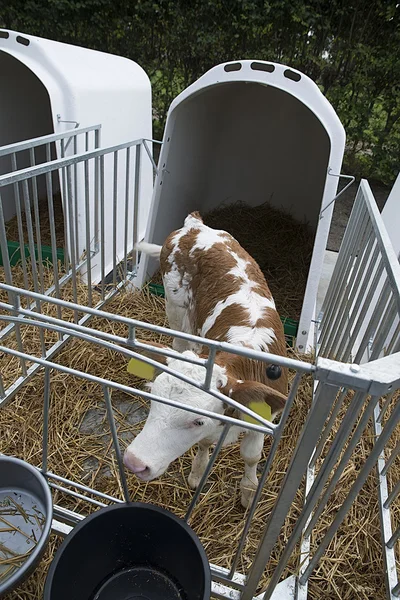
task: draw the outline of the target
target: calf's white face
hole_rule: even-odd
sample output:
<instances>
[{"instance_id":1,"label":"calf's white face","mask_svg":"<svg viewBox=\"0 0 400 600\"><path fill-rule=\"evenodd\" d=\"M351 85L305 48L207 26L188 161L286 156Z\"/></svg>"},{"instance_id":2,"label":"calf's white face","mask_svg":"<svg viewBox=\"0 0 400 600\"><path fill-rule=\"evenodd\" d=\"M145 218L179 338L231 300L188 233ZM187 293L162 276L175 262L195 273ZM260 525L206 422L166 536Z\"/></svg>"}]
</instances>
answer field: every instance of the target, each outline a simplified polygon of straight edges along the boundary
<instances>
[{"instance_id":1,"label":"calf's white face","mask_svg":"<svg viewBox=\"0 0 400 600\"><path fill-rule=\"evenodd\" d=\"M169 406L152 400L149 413L144 428L127 448L124 457L124 465L142 480L149 481L162 475L167 469L170 463L183 454L194 445L203 439L208 438L213 439L218 437L222 430L221 425L217 420L206 417L181 409ZM205 392L197 389L173 376L163 372L149 386L153 394L162 397L184 404L222 414L224 410L223 403ZM167 359L167 363L170 368L185 375L203 384L205 376L205 368L175 359ZM213 371L210 387L216 390L227 384L227 378L224 368L215 364ZM194 353L186 350L182 355L196 357Z\"/></svg>"}]
</instances>

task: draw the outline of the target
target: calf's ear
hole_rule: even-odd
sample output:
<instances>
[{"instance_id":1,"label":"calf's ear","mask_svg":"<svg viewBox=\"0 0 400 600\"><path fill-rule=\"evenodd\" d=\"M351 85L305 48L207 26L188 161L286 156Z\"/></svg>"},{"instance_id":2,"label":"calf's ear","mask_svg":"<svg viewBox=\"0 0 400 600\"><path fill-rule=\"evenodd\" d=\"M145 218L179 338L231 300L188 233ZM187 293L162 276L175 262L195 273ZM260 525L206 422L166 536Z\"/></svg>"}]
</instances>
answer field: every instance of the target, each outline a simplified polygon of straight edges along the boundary
<instances>
[{"instance_id":1,"label":"calf's ear","mask_svg":"<svg viewBox=\"0 0 400 600\"><path fill-rule=\"evenodd\" d=\"M161 370L137 358L132 358L128 363L127 369L129 373L138 377L152 381L159 374ZM150 347L146 348L135 349L137 352L162 364L167 364L169 359L169 358L152 349L152 347L172 351L168 346L154 342L146 342L138 339L137 341Z\"/></svg>"},{"instance_id":2,"label":"calf's ear","mask_svg":"<svg viewBox=\"0 0 400 600\"><path fill-rule=\"evenodd\" d=\"M287 397L283 394L269 386L259 382L252 381L230 380L226 386L221 391L234 400L268 419L269 414L268 407L270 407L270 417L271 419L283 410Z\"/></svg>"}]
</instances>

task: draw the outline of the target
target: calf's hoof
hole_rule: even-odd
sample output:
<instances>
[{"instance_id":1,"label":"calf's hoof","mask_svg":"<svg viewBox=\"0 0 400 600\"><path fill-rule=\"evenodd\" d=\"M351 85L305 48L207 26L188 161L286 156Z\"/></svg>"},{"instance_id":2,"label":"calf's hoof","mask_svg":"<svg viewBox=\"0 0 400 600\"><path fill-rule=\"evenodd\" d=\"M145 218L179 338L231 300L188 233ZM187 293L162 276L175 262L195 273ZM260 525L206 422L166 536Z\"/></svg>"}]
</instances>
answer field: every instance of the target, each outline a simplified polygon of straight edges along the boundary
<instances>
[{"instance_id":1,"label":"calf's hoof","mask_svg":"<svg viewBox=\"0 0 400 600\"><path fill-rule=\"evenodd\" d=\"M188 478L188 480L189 486L193 489L197 489L197 488L199 485L201 479L201 475L191 472Z\"/></svg>"},{"instance_id":2,"label":"calf's hoof","mask_svg":"<svg viewBox=\"0 0 400 600\"><path fill-rule=\"evenodd\" d=\"M255 494L255 490L246 489L242 489L241 498L241 505L246 509L250 507L252 503Z\"/></svg>"},{"instance_id":3,"label":"calf's hoof","mask_svg":"<svg viewBox=\"0 0 400 600\"><path fill-rule=\"evenodd\" d=\"M244 508L249 508L254 498L257 487L257 484L253 482L246 477L241 483L240 487L241 489L241 503Z\"/></svg>"}]
</instances>

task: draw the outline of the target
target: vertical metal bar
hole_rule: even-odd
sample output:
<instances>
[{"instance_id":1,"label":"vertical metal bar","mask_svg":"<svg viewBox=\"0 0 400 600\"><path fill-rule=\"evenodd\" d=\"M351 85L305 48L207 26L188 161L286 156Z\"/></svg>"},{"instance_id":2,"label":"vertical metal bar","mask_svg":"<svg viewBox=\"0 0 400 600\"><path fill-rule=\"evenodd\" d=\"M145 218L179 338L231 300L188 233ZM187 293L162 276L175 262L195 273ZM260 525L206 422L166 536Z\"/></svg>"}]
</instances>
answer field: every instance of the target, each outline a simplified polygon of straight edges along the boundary
<instances>
[{"instance_id":1,"label":"vertical metal bar","mask_svg":"<svg viewBox=\"0 0 400 600\"><path fill-rule=\"evenodd\" d=\"M305 499L302 511L299 518L302 519L300 523L296 523L296 528L292 533L287 543L292 545L286 556L281 555L277 567L280 572L283 564L286 564L296 544L294 541L300 538L302 531L308 524L308 519L310 518L313 504L307 509L305 502L308 498L314 482L315 468L309 464L306 475ZM303 534L300 546L300 557L306 555L305 559L300 562L299 573L301 574L307 566L310 552L310 536L307 536ZM297 593L296 600L306 600L307 596L308 582L301 586L297 583ZM317 387L313 393L311 408L318 400L321 389ZM264 600L270 596L271 590L275 587L275 583L270 582L263 597Z\"/></svg>"},{"instance_id":2,"label":"vertical metal bar","mask_svg":"<svg viewBox=\"0 0 400 600\"><path fill-rule=\"evenodd\" d=\"M145 139L143 139L142 142L146 152L152 164L153 168L153 180L158 173L158 169L156 164Z\"/></svg>"},{"instance_id":3,"label":"vertical metal bar","mask_svg":"<svg viewBox=\"0 0 400 600\"><path fill-rule=\"evenodd\" d=\"M96 156L95 160L94 179L95 177L94 186L94 192L95 196L94 201L94 249L96 253L99 251L99 205L100 201L99 196L99 185L100 163L100 158ZM94 132L94 141L95 149L99 148L99 139L100 133L97 128Z\"/></svg>"},{"instance_id":4,"label":"vertical metal bar","mask_svg":"<svg viewBox=\"0 0 400 600\"><path fill-rule=\"evenodd\" d=\"M60 298L59 275L58 265L56 231L53 197L52 172L46 172L46 191L49 216L50 235L53 267L54 283L56 294L56 298ZM47 144L46 149L46 159L49 163L51 159L51 151L50 144ZM61 307L57 305L57 310L58 318L61 318ZM61 334L59 334L59 339L61 339ZM68 230L66 226L64 230Z\"/></svg>"},{"instance_id":5,"label":"vertical metal bar","mask_svg":"<svg viewBox=\"0 0 400 600\"><path fill-rule=\"evenodd\" d=\"M42 470L43 474L46 474L48 470L48 447L49 421L50 399L50 369L47 367L45 367L44 386L44 394L43 417L43 433L42 466Z\"/></svg>"},{"instance_id":6,"label":"vertical metal bar","mask_svg":"<svg viewBox=\"0 0 400 600\"><path fill-rule=\"evenodd\" d=\"M310 462L310 466L314 467L323 449L327 439L330 433L334 423L337 417L344 400L348 392L347 388L343 388L340 393L337 399L330 417L324 429L321 437Z\"/></svg>"},{"instance_id":7,"label":"vertical metal bar","mask_svg":"<svg viewBox=\"0 0 400 600\"><path fill-rule=\"evenodd\" d=\"M311 536L304 536L304 528L307 527L311 515L307 518L306 518L299 543L300 549L299 565L298 570L298 575L301 575L307 567L309 561L311 545ZM315 478L315 466L311 466L311 463L309 463L305 479L305 490L304 494L303 511L305 502L312 488ZM297 595L296 600L307 600L308 594L308 582L302 585L301 586L297 580ZM312 407L315 403L317 398L316 389L318 384L314 380L314 385L312 401ZM332 414L334 411L339 399L337 399Z\"/></svg>"},{"instance_id":8,"label":"vertical metal bar","mask_svg":"<svg viewBox=\"0 0 400 600\"><path fill-rule=\"evenodd\" d=\"M308 466L309 461L324 424L335 400L338 388L325 383L319 394L325 393L320 402L316 401L310 411L305 424L300 435L284 480L278 497L271 513L256 556L252 565L241 600L252 600L256 592L261 576L273 550L286 517Z\"/></svg>"},{"instance_id":9,"label":"vertical metal bar","mask_svg":"<svg viewBox=\"0 0 400 600\"><path fill-rule=\"evenodd\" d=\"M376 291L377 287L382 275L384 264L380 256L376 271L367 293L362 300L363 300L359 314L353 328L350 339L344 351L338 359L347 362L351 355L358 336L365 319L368 310L371 304L372 299Z\"/></svg>"},{"instance_id":10,"label":"vertical metal bar","mask_svg":"<svg viewBox=\"0 0 400 600\"><path fill-rule=\"evenodd\" d=\"M100 158L100 251L101 273L101 299L104 300L105 298L105 247L106 243L105 234L105 225L104 202L105 198L104 187L104 154Z\"/></svg>"},{"instance_id":11,"label":"vertical metal bar","mask_svg":"<svg viewBox=\"0 0 400 600\"><path fill-rule=\"evenodd\" d=\"M230 568L229 577L232 578L237 568L238 563L245 544L245 543L257 505L261 496L266 480L268 476L280 442L282 432L284 428L296 395L298 387L300 383L302 375L297 373L292 383L289 395L284 408L277 430L275 430L275 435L262 473L258 485L257 489L247 516L244 528L240 538L238 546Z\"/></svg>"},{"instance_id":12,"label":"vertical metal bar","mask_svg":"<svg viewBox=\"0 0 400 600\"><path fill-rule=\"evenodd\" d=\"M369 261L369 271L376 265L372 263L371 257L371 253L375 240L372 235L372 228L370 225L369 230L370 235L364 249L361 249L357 256L351 276L349 288L349 294L347 302L342 304L336 318L337 329L332 343L332 347L329 353L339 359L343 347L350 338L351 332L362 298L365 297L365 288L369 282L366 278L366 270ZM366 243L364 238L362 243Z\"/></svg>"},{"instance_id":13,"label":"vertical metal bar","mask_svg":"<svg viewBox=\"0 0 400 600\"><path fill-rule=\"evenodd\" d=\"M347 284L348 274L351 264L355 246L357 242L354 232L361 224L363 219L362 207L360 202L356 199L340 248L339 254L325 300L322 307L323 315L321 325L322 335L321 342L324 346L326 336L329 334L332 321L336 313L336 307L343 292Z\"/></svg>"},{"instance_id":14,"label":"vertical metal bar","mask_svg":"<svg viewBox=\"0 0 400 600\"><path fill-rule=\"evenodd\" d=\"M117 263L117 216L118 192L118 151L115 151L114 154L113 177L113 224L112 228L113 236L112 242L113 254L113 285L115 288L117 281L116 265Z\"/></svg>"},{"instance_id":15,"label":"vertical metal bar","mask_svg":"<svg viewBox=\"0 0 400 600\"><path fill-rule=\"evenodd\" d=\"M365 228L360 238L358 246L355 251L351 272L347 284L345 293L348 298L344 299L338 307L335 316L335 323L332 334L330 347L326 346L326 353L333 357L337 355L337 348L342 338L346 338L351 327L352 321L354 318L354 308L353 306L356 295L360 287L360 277L362 278L363 271L361 271L361 266L365 270L364 260L368 258L367 249L371 249L366 239L368 236L373 243L373 235L372 225L366 219Z\"/></svg>"},{"instance_id":16,"label":"vertical metal bar","mask_svg":"<svg viewBox=\"0 0 400 600\"><path fill-rule=\"evenodd\" d=\"M393 335L387 347L386 351L386 355L392 354L396 343L397 342L400 335L400 318L399 321L397 325Z\"/></svg>"},{"instance_id":17,"label":"vertical metal bar","mask_svg":"<svg viewBox=\"0 0 400 600\"><path fill-rule=\"evenodd\" d=\"M57 248L55 226L54 209L53 198L52 177L50 172L46 172L46 190L48 205L51 243L52 261L53 265L54 285L56 296L59 300L61 297L60 293ZM57 304L57 315L60 320L62 313L61 311L61 307ZM62 337L61 332L58 335L60 340ZM65 227L66 231L67 227Z\"/></svg>"},{"instance_id":18,"label":"vertical metal bar","mask_svg":"<svg viewBox=\"0 0 400 600\"><path fill-rule=\"evenodd\" d=\"M337 513L335 518L325 534L309 564L306 570L300 579L301 583L307 580L318 563L337 531L356 497L365 483L368 476L384 449L385 445L392 434L398 422L400 415L400 403L398 403L394 409L390 418L386 424L360 471L358 476L345 500Z\"/></svg>"},{"instance_id":19,"label":"vertical metal bar","mask_svg":"<svg viewBox=\"0 0 400 600\"><path fill-rule=\"evenodd\" d=\"M384 402L382 409L378 417L378 422L382 422L382 420L388 408L393 397L394 392L390 393L392 394L389 394Z\"/></svg>"},{"instance_id":20,"label":"vertical metal bar","mask_svg":"<svg viewBox=\"0 0 400 600\"><path fill-rule=\"evenodd\" d=\"M5 389L3 379L0 372L0 398L4 398L5 396Z\"/></svg>"},{"instance_id":21,"label":"vertical metal bar","mask_svg":"<svg viewBox=\"0 0 400 600\"><path fill-rule=\"evenodd\" d=\"M392 452L389 458L385 463L384 460L384 456L383 459L384 465L382 469L379 474L383 476L385 476L396 458L398 456L400 449L400 440L398 440L396 446ZM379 415L376 415L376 420L379 424Z\"/></svg>"},{"instance_id":22,"label":"vertical metal bar","mask_svg":"<svg viewBox=\"0 0 400 600\"><path fill-rule=\"evenodd\" d=\"M333 274L322 308L323 316L321 322L321 330L320 339L321 351L325 350L325 342L330 330L331 323L335 314L335 308L339 299L339 295L343 293L343 289L346 284L348 271L350 267L350 262L353 249L356 241L353 232L358 227L363 215L361 211L362 207L357 195L349 221L346 228Z\"/></svg>"},{"instance_id":23,"label":"vertical metal bar","mask_svg":"<svg viewBox=\"0 0 400 600\"><path fill-rule=\"evenodd\" d=\"M390 597L390 589L397 583L396 566L396 561L394 549L390 545L392 538L391 510L385 507L385 502L388 497L388 488L386 476L387 471L390 467L391 462L388 461L385 466L385 454L383 449L378 458L376 468L377 468L378 488L378 501L380 522L382 541L382 549L384 564L385 582L389 599ZM375 439L379 438L382 432L382 427L379 421L380 406L378 404L375 409L373 419L373 423ZM396 446L400 447L400 440Z\"/></svg>"},{"instance_id":24,"label":"vertical metal bar","mask_svg":"<svg viewBox=\"0 0 400 600\"><path fill-rule=\"evenodd\" d=\"M136 145L135 166L134 194L134 203L133 226L133 243L132 248L134 249L136 245L139 241L138 237L139 235L139 224L138 220L139 214L139 205L140 197L139 199L140 189L140 180L141 158L141 145ZM137 250L135 251L133 255L135 259L134 262L137 267L138 264L138 258L139 254Z\"/></svg>"},{"instance_id":25,"label":"vertical metal bar","mask_svg":"<svg viewBox=\"0 0 400 600\"><path fill-rule=\"evenodd\" d=\"M65 272L68 273L69 269L69 263L71 259L72 263L70 247L71 241L71 234L69 231L70 227L69 208L68 195L66 179L66 169L64 168L61 170L63 207L64 221L64 264ZM65 155L65 143L64 139L61 139L61 156L64 157Z\"/></svg>"},{"instance_id":26,"label":"vertical metal bar","mask_svg":"<svg viewBox=\"0 0 400 600\"><path fill-rule=\"evenodd\" d=\"M70 238L71 254L71 272L73 292L74 303L77 303L77 276L76 269L77 261L75 251L75 233L74 229L73 206L72 190L71 171L71 167L67 165L66 169L67 171L66 175L67 183L67 201L68 207L69 229ZM78 319L78 315L76 309L74 312L74 319L76 323Z\"/></svg>"},{"instance_id":27,"label":"vertical metal bar","mask_svg":"<svg viewBox=\"0 0 400 600\"><path fill-rule=\"evenodd\" d=\"M32 176L32 186L33 198L34 214L36 234L37 256L39 272L40 288L41 293L44 293L44 279L43 264L42 249L39 208L37 178ZM30 158L31 166L35 166L35 159L34 148L30 148ZM46 144L46 151L49 146L49 144ZM47 158L48 161L51 160Z\"/></svg>"},{"instance_id":28,"label":"vertical metal bar","mask_svg":"<svg viewBox=\"0 0 400 600\"><path fill-rule=\"evenodd\" d=\"M338 357L342 356L345 347L351 336L356 318L359 312L362 302L365 298L367 289L371 282L372 274L377 265L377 261L379 254L379 249L377 244L375 238L371 236L363 258L369 260L367 270L365 270L365 263L360 268L360 275L358 285L353 287L357 292L353 307L352 308L352 318L348 321L349 325L345 335L343 336L336 353Z\"/></svg>"},{"instance_id":29,"label":"vertical metal bar","mask_svg":"<svg viewBox=\"0 0 400 600\"><path fill-rule=\"evenodd\" d=\"M215 360L216 352L216 348L212 347L210 348L209 349L209 353L207 361L206 369L206 373L204 385L204 389L207 390L209 389L212 377Z\"/></svg>"},{"instance_id":30,"label":"vertical metal bar","mask_svg":"<svg viewBox=\"0 0 400 600\"><path fill-rule=\"evenodd\" d=\"M78 221L79 217L78 194L78 164L76 161L74 164L74 195L73 210L71 205L71 209L74 215L75 231L75 245L76 243L75 253L76 261L79 261L80 254L79 249L79 223ZM74 153L77 154L77 137L75 134L74 139ZM70 175L71 177L71 170Z\"/></svg>"},{"instance_id":31,"label":"vertical metal bar","mask_svg":"<svg viewBox=\"0 0 400 600\"><path fill-rule=\"evenodd\" d=\"M31 264L33 280L34 290L36 293L40 293L39 283L38 278L36 260L33 229L31 215L30 200L28 182L26 179L22 181L24 201L28 236L29 248L31 259ZM39 328L39 335L41 346L42 356L46 356L46 348L43 328ZM37 299L36 303L37 311L41 314L41 301Z\"/></svg>"},{"instance_id":32,"label":"vertical metal bar","mask_svg":"<svg viewBox=\"0 0 400 600\"><path fill-rule=\"evenodd\" d=\"M13 285L12 273L8 249L7 238L3 209L3 204L1 194L1 187L0 189L0 247L6 283L11 286ZM11 305L13 302L13 296L11 292L8 292L8 298Z\"/></svg>"},{"instance_id":33,"label":"vertical metal bar","mask_svg":"<svg viewBox=\"0 0 400 600\"><path fill-rule=\"evenodd\" d=\"M185 521L189 521L195 506L206 482L217 457L223 445L225 439L228 433L230 428L230 424L225 424L223 428L222 432L216 445L208 461L208 463L197 488L187 510L185 517Z\"/></svg>"},{"instance_id":34,"label":"vertical metal bar","mask_svg":"<svg viewBox=\"0 0 400 600\"><path fill-rule=\"evenodd\" d=\"M350 220L347 227L352 231L353 241L350 246L346 268L343 274L343 278L338 288L334 304L333 305L326 334L320 348L324 347L324 356L332 357L333 341L338 327L337 323L339 316L341 316L347 305L348 299L349 287L351 287L351 277L357 260L357 256L361 250L360 245L363 239L367 229L370 225L368 218L368 214L365 209L361 215L360 221L355 229Z\"/></svg>"},{"instance_id":35,"label":"vertical metal bar","mask_svg":"<svg viewBox=\"0 0 400 600\"><path fill-rule=\"evenodd\" d=\"M94 149L98 149L100 146L100 137L101 131L99 127L97 127L94 131L93 133L94 137Z\"/></svg>"},{"instance_id":36,"label":"vertical metal bar","mask_svg":"<svg viewBox=\"0 0 400 600\"><path fill-rule=\"evenodd\" d=\"M400 481L398 481L395 487L389 495L384 504L384 508L389 508L390 506L400 493Z\"/></svg>"},{"instance_id":37,"label":"vertical metal bar","mask_svg":"<svg viewBox=\"0 0 400 600\"><path fill-rule=\"evenodd\" d=\"M389 549L393 549L395 544L400 537L400 527L398 527L397 530L396 530L388 541L386 545Z\"/></svg>"},{"instance_id":38,"label":"vertical metal bar","mask_svg":"<svg viewBox=\"0 0 400 600\"><path fill-rule=\"evenodd\" d=\"M103 392L106 405L108 419L112 436L114 448L116 455L118 467L124 494L125 500L126 502L130 502L130 496L129 492L126 478L124 470L123 461L119 444L114 415L110 397L109 390L107 386L103 386Z\"/></svg>"},{"instance_id":39,"label":"vertical metal bar","mask_svg":"<svg viewBox=\"0 0 400 600\"><path fill-rule=\"evenodd\" d=\"M364 335L356 354L355 359L356 363L360 363L366 350L381 318L382 312L382 308L386 305L391 290L390 287L389 280L386 280L381 291L379 298Z\"/></svg>"},{"instance_id":40,"label":"vertical metal bar","mask_svg":"<svg viewBox=\"0 0 400 600\"><path fill-rule=\"evenodd\" d=\"M128 328L128 335L127 342L129 346L135 342L135 330L136 330L135 326L131 325L129 325Z\"/></svg>"},{"instance_id":41,"label":"vertical metal bar","mask_svg":"<svg viewBox=\"0 0 400 600\"><path fill-rule=\"evenodd\" d=\"M26 222L29 248L34 288L34 291L38 293L39 291L39 284L37 275L36 260L34 238L33 227L31 215L30 197L28 185L28 182L25 178L22 183L24 202Z\"/></svg>"},{"instance_id":42,"label":"vertical metal bar","mask_svg":"<svg viewBox=\"0 0 400 600\"><path fill-rule=\"evenodd\" d=\"M87 278L88 298L88 306L92 308L92 294L91 251L90 223L90 218L89 187L89 164L87 160L84 161L85 199L85 217L86 249Z\"/></svg>"},{"instance_id":43,"label":"vertical metal bar","mask_svg":"<svg viewBox=\"0 0 400 600\"><path fill-rule=\"evenodd\" d=\"M124 280L128 279L127 278L128 264L127 266L128 254L128 234L129 212L130 188L130 165L131 155L130 153L131 149L129 146L126 150L126 167L125 190L125 204L124 227Z\"/></svg>"},{"instance_id":44,"label":"vertical metal bar","mask_svg":"<svg viewBox=\"0 0 400 600\"><path fill-rule=\"evenodd\" d=\"M26 290L30 289L27 272L27 268L25 252L25 246L23 228L22 215L19 185L18 183L13 184L15 203L17 219L21 261L22 268L23 274L24 286ZM12 170L15 171L17 170L16 154L12 152L11 158Z\"/></svg>"},{"instance_id":45,"label":"vertical metal bar","mask_svg":"<svg viewBox=\"0 0 400 600\"><path fill-rule=\"evenodd\" d=\"M20 325L18 322L15 322L15 335L17 343L17 347L20 352L24 354L24 348L21 334ZM13 299L14 313L18 318L19 314L20 302L20 296L16 293L12 293ZM27 371L25 358L20 357L20 363L23 377L27 377Z\"/></svg>"},{"instance_id":46,"label":"vertical metal bar","mask_svg":"<svg viewBox=\"0 0 400 600\"><path fill-rule=\"evenodd\" d=\"M385 312L383 316L376 336L373 341L371 351L370 362L378 358L379 358L384 349L384 345L397 315L397 308L396 301L393 294L390 299Z\"/></svg>"}]
</instances>

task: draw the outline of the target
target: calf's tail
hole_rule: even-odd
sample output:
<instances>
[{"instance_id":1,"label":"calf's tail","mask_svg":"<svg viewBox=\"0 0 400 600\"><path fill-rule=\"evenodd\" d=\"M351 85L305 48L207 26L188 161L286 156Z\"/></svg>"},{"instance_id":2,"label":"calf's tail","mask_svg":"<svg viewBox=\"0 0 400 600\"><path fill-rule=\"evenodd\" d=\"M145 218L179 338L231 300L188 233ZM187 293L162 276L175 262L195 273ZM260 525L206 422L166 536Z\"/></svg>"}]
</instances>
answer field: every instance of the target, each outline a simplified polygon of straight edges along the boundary
<instances>
[{"instance_id":1,"label":"calf's tail","mask_svg":"<svg viewBox=\"0 0 400 600\"><path fill-rule=\"evenodd\" d=\"M154 244L148 243L143 241L138 243L135 246L135 250L142 252L154 258L160 258L161 250L162 250L162 246Z\"/></svg>"}]
</instances>

